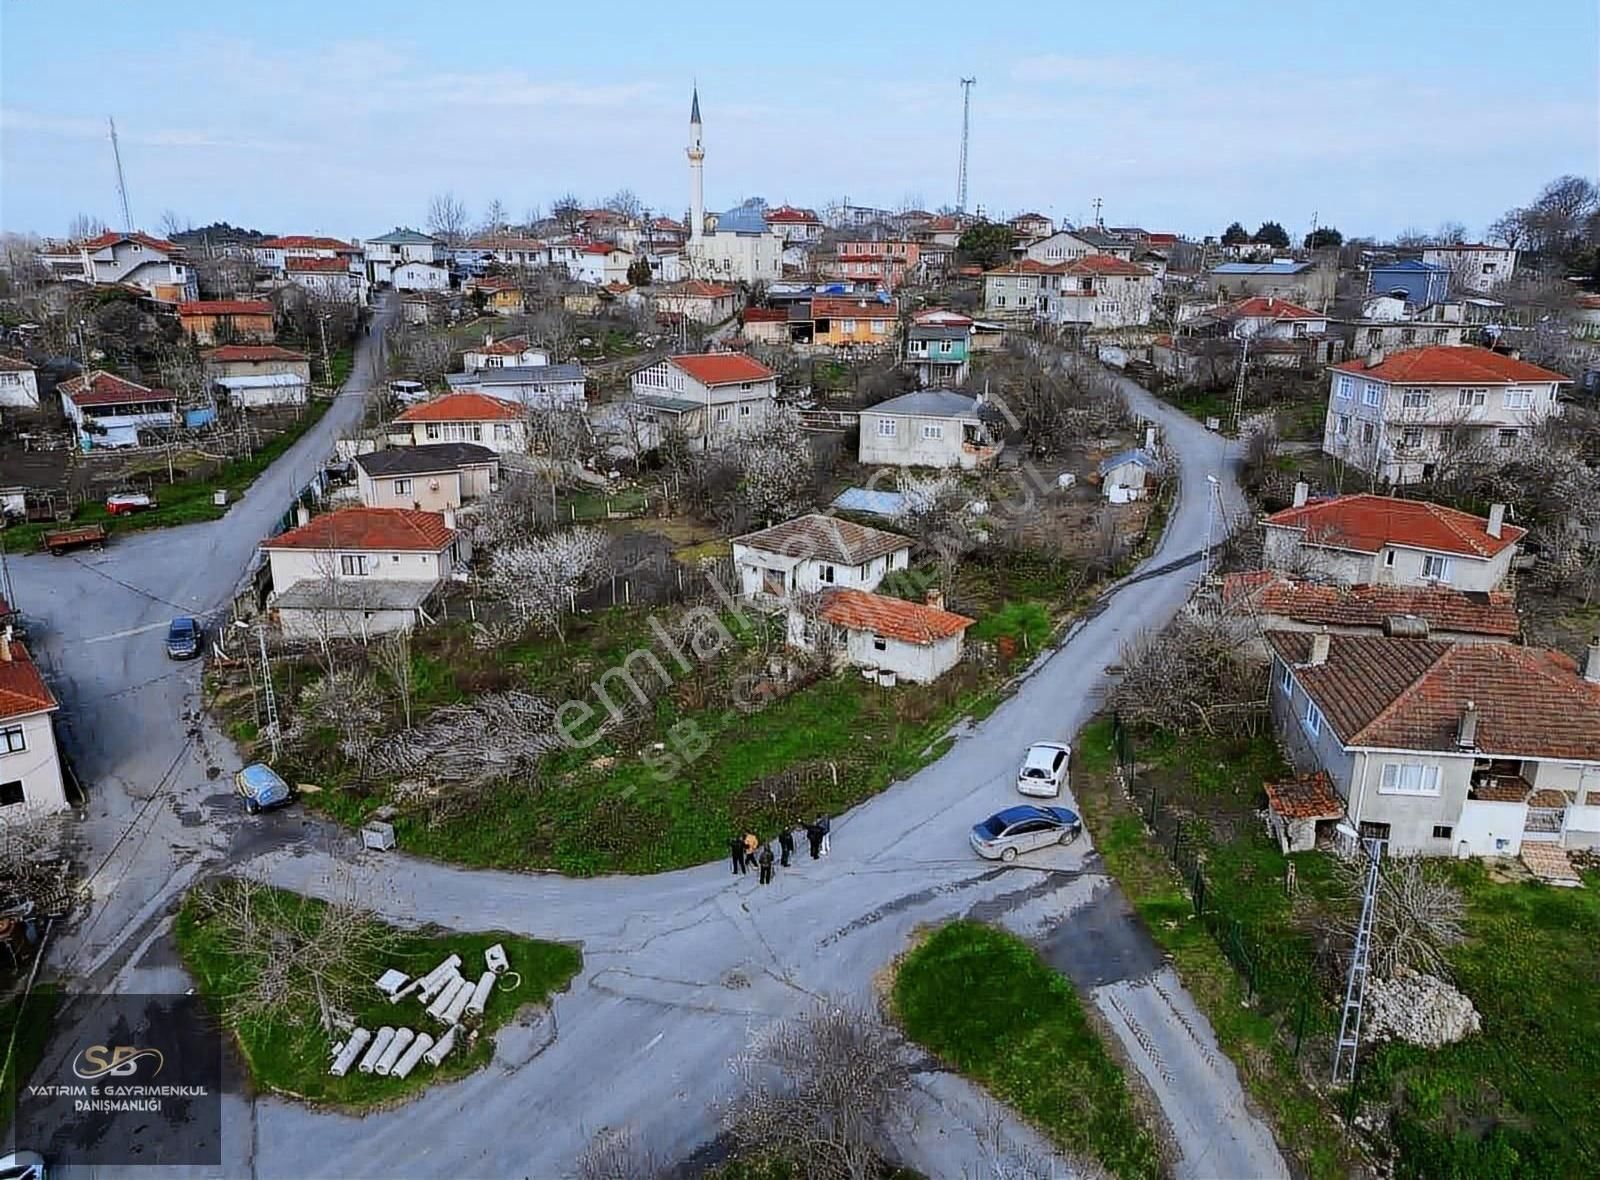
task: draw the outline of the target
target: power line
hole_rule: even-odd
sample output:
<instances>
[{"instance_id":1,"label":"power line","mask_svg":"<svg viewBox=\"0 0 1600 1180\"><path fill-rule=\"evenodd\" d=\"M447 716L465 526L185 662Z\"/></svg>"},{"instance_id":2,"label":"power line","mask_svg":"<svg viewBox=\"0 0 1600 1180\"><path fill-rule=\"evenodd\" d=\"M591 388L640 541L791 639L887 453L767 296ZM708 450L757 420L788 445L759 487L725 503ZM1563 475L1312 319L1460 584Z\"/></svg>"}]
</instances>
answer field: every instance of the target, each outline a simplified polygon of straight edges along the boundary
<instances>
[{"instance_id":1,"label":"power line","mask_svg":"<svg viewBox=\"0 0 1600 1180\"><path fill-rule=\"evenodd\" d=\"M968 166L970 123L970 91L976 81L976 77L960 78L960 84L963 90L963 111L956 209L958 214L965 213L968 195Z\"/></svg>"}]
</instances>

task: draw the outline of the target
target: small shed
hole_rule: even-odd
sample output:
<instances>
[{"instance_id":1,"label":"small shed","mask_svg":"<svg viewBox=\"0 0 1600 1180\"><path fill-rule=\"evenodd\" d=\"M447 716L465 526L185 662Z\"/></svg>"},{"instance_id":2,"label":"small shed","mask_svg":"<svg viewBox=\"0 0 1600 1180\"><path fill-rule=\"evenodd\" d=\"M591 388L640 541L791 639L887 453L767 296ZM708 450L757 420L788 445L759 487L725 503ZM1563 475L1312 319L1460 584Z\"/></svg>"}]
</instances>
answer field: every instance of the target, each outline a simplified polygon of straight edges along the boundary
<instances>
[{"instance_id":1,"label":"small shed","mask_svg":"<svg viewBox=\"0 0 1600 1180\"><path fill-rule=\"evenodd\" d=\"M1113 503L1126 503L1144 496L1148 480L1160 473L1160 462L1148 451L1142 448L1135 448L1111 456L1101 462L1098 469L1103 492Z\"/></svg>"},{"instance_id":2,"label":"small shed","mask_svg":"<svg viewBox=\"0 0 1600 1180\"><path fill-rule=\"evenodd\" d=\"M271 405L303 405L307 398L307 384L297 373L269 373L255 375L218 377L213 383L232 405L242 408L255 408Z\"/></svg>"},{"instance_id":3,"label":"small shed","mask_svg":"<svg viewBox=\"0 0 1600 1180\"><path fill-rule=\"evenodd\" d=\"M1338 821L1345 815L1344 803L1334 789L1327 772L1317 771L1283 783L1266 784L1265 789L1268 801L1268 826L1284 853L1312 850L1316 844L1318 823Z\"/></svg>"}]
</instances>

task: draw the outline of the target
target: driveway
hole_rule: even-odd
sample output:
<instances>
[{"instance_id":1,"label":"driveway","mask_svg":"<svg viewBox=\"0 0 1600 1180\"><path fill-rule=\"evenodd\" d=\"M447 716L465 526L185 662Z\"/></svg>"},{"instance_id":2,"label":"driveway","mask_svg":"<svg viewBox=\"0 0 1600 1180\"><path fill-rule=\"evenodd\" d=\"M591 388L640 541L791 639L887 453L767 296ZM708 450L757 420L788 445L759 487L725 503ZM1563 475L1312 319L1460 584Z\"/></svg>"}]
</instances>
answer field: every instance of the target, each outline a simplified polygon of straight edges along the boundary
<instances>
[{"instance_id":1,"label":"driveway","mask_svg":"<svg viewBox=\"0 0 1600 1180\"><path fill-rule=\"evenodd\" d=\"M1159 550L1031 669L1015 694L983 722L963 727L947 755L837 820L829 858L800 861L765 889L717 864L652 877L581 880L456 869L399 855L361 852L350 838L285 811L240 828L205 767L235 765L198 727L153 759L107 745L94 794L125 793L149 818L109 861L156 888L142 907L115 894L90 919L102 928L70 943L79 964L118 973L122 991L183 986L161 920L183 882L224 860L305 892L327 894L338 865L353 864L376 908L397 920L464 929L502 929L583 943L585 970L548 1012L499 1036L494 1066L391 1111L356 1118L317 1112L274 1098L227 1100L224 1175L279 1177L430 1175L544 1176L565 1174L589 1137L602 1127L631 1126L661 1157L681 1159L717 1135L719 1104L733 1092L732 1062L756 1029L830 995L874 996L884 970L922 925L960 915L1000 922L1038 943L1105 1015L1166 1114L1184 1177L1287 1175L1269 1131L1247 1108L1231 1063L1098 862L1091 838L1004 866L975 860L965 840L970 823L1015 800L1014 770L1028 743L1072 737L1104 699L1105 673L1130 635L1171 618L1199 575L1213 471L1230 513L1242 504L1228 471L1223 441L1128 384L1136 410L1161 423L1182 463L1180 497ZM916 1122L895 1135L910 1164L930 1176L977 1174L977 1143L990 1103L963 1081L926 1064L917 1078ZM98 639L79 631L59 642L59 667L106 664L140 639ZM85 694L97 724L118 679L140 676L133 662L107 668ZM139 715L165 701L161 679L128 689ZM99 915L110 907L124 912L114 933ZM155 870L171 839L180 860ZM138 736L132 721L117 740Z\"/></svg>"}]
</instances>

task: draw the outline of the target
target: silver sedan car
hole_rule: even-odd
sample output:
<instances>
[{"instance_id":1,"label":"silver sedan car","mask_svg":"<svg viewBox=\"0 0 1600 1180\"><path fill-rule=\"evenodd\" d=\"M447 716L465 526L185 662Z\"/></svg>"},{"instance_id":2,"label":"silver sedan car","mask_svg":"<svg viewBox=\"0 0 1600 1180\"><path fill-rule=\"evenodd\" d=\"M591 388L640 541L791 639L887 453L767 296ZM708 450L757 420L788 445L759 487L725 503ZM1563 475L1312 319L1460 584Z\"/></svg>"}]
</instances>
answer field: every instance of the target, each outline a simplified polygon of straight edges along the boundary
<instances>
[{"instance_id":1,"label":"silver sedan car","mask_svg":"<svg viewBox=\"0 0 1600 1180\"><path fill-rule=\"evenodd\" d=\"M973 849L983 858L1012 862L1019 854L1051 845L1071 843L1081 833L1082 825L1078 814L1064 807L1023 805L1004 809L973 827L970 838Z\"/></svg>"}]
</instances>

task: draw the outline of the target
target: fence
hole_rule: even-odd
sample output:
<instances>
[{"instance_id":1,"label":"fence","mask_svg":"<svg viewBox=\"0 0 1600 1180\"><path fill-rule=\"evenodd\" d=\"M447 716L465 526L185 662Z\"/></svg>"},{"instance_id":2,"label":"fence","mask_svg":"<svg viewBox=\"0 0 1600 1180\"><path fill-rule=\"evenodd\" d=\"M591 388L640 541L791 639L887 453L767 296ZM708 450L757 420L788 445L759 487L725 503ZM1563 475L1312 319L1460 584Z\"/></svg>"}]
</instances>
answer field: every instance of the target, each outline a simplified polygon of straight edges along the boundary
<instances>
[{"instance_id":1,"label":"fence","mask_svg":"<svg viewBox=\"0 0 1600 1180\"><path fill-rule=\"evenodd\" d=\"M1113 737L1119 777L1130 798L1136 803L1147 828L1178 871L1190 895L1195 915L1247 987L1247 1000L1282 1018L1284 1033L1291 1039L1294 1058L1298 1059L1307 1034L1330 1030L1331 1011L1318 992L1314 976L1307 972L1300 954L1280 941L1268 940L1249 924L1229 912L1215 892L1205 872L1206 839L1197 822L1170 805L1155 782L1138 774L1132 733L1119 716L1113 714Z\"/></svg>"}]
</instances>

